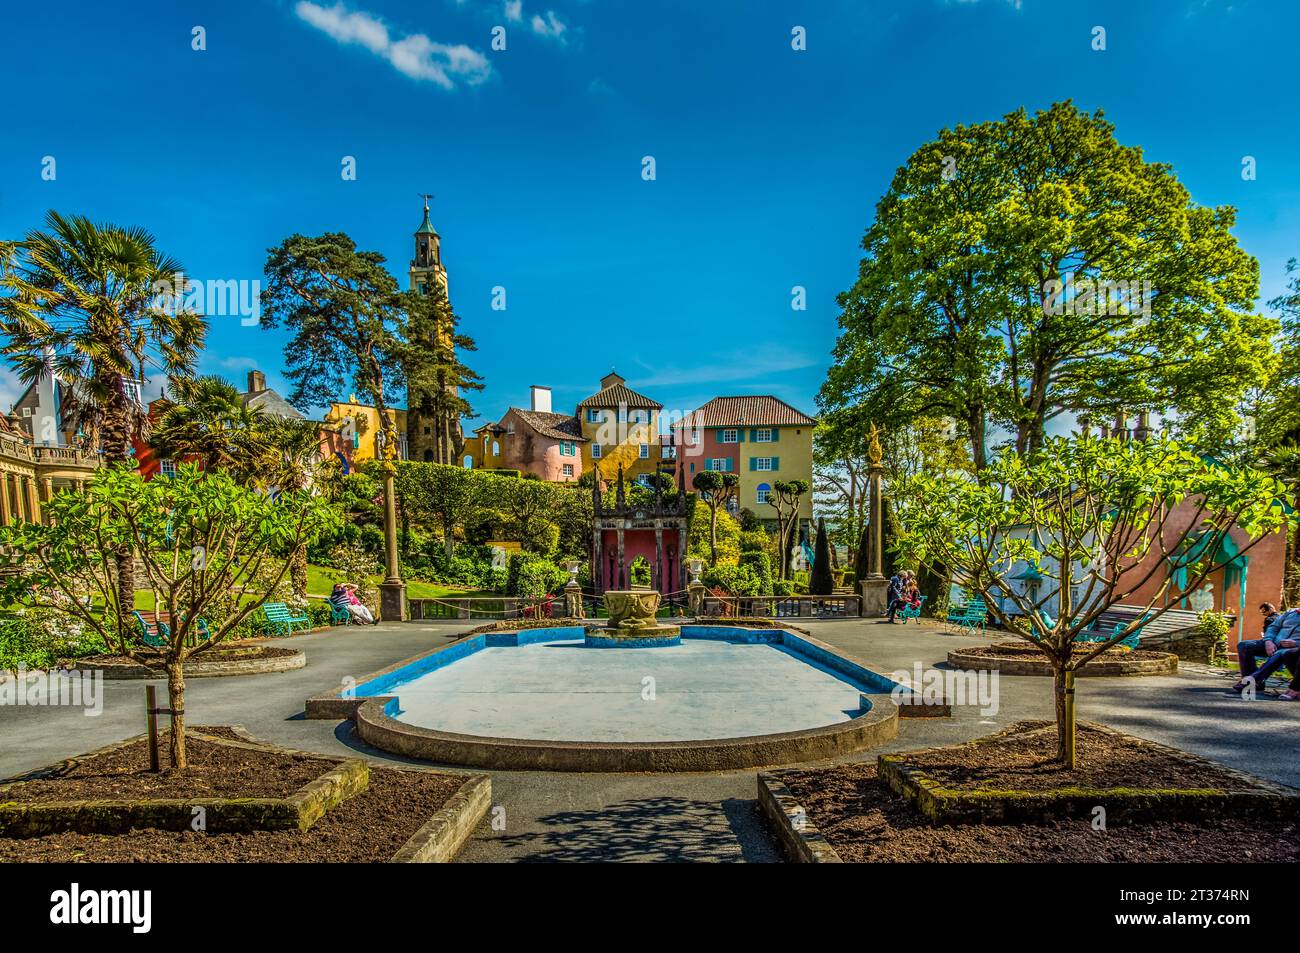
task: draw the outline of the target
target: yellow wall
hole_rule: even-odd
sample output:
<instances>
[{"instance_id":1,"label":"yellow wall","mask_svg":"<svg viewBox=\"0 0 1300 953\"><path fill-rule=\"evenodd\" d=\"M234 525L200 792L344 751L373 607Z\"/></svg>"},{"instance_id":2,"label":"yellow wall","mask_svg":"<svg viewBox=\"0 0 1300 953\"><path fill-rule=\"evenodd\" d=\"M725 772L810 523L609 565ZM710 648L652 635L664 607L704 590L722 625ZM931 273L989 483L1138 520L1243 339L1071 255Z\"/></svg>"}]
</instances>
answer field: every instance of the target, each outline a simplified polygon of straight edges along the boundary
<instances>
[{"instance_id":1,"label":"yellow wall","mask_svg":"<svg viewBox=\"0 0 1300 953\"><path fill-rule=\"evenodd\" d=\"M351 455L353 463L359 463L376 458L376 436L380 430L378 412L374 407L353 402L336 402L331 404L325 419L326 423L338 425L350 417L356 435ZM406 411L398 409L389 409L388 414L399 434L405 434L407 425Z\"/></svg>"},{"instance_id":2,"label":"yellow wall","mask_svg":"<svg viewBox=\"0 0 1300 953\"><path fill-rule=\"evenodd\" d=\"M739 444L739 506L751 509L762 519L776 519L774 507L757 505L757 489L760 483L772 484L777 481L806 480L811 486L813 468L812 445L813 426L787 426L773 429L779 430L777 441L756 443L747 439ZM753 457L776 457L780 463L777 471L752 471L750 461ZM812 493L811 489L801 498L799 511L801 518L812 519Z\"/></svg>"},{"instance_id":3,"label":"yellow wall","mask_svg":"<svg viewBox=\"0 0 1300 953\"><path fill-rule=\"evenodd\" d=\"M583 472L589 472L597 464L604 479L616 480L619 463L623 465L625 476L630 480L642 474L654 474L662 461L658 411L629 409L629 418L639 412L648 414L648 422L618 422L616 408L604 408L605 421L598 423L588 421L588 406L579 410L582 432L589 442L581 444L583 459ZM592 459L592 444L601 445L602 454L599 459ZM640 447L643 443L648 445L650 455L643 460L640 456Z\"/></svg>"}]
</instances>

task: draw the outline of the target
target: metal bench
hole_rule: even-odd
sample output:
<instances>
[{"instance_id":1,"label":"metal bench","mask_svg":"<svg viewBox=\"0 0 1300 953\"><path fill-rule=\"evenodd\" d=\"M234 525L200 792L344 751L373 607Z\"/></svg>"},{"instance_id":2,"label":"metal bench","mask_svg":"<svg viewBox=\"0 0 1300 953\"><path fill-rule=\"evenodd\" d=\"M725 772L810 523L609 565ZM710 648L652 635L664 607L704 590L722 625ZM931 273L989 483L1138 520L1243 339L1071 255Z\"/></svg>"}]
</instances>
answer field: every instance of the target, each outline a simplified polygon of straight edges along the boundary
<instances>
[{"instance_id":1,"label":"metal bench","mask_svg":"<svg viewBox=\"0 0 1300 953\"><path fill-rule=\"evenodd\" d=\"M970 598L963 605L950 608L945 621L959 630L974 630L978 628L982 633L986 625L988 612L987 605L983 597L975 596Z\"/></svg>"},{"instance_id":2,"label":"metal bench","mask_svg":"<svg viewBox=\"0 0 1300 953\"><path fill-rule=\"evenodd\" d=\"M294 625L301 625L304 630L310 628L310 620L306 613L292 614L284 603L265 603L262 607L266 619L274 631L283 628L283 634L287 636L292 635Z\"/></svg>"}]
</instances>

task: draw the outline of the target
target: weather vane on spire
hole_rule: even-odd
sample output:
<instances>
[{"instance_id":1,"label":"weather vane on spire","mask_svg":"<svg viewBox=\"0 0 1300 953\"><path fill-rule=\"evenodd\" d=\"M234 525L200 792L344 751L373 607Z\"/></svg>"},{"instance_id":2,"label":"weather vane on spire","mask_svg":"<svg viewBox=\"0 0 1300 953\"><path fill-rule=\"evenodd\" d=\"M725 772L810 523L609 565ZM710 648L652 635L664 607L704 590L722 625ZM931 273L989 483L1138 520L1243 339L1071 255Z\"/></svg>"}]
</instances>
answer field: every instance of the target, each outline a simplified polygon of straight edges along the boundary
<instances>
[{"instance_id":1,"label":"weather vane on spire","mask_svg":"<svg viewBox=\"0 0 1300 953\"><path fill-rule=\"evenodd\" d=\"M429 210L429 201L436 196L431 193L417 193L424 201L424 210L427 214Z\"/></svg>"}]
</instances>

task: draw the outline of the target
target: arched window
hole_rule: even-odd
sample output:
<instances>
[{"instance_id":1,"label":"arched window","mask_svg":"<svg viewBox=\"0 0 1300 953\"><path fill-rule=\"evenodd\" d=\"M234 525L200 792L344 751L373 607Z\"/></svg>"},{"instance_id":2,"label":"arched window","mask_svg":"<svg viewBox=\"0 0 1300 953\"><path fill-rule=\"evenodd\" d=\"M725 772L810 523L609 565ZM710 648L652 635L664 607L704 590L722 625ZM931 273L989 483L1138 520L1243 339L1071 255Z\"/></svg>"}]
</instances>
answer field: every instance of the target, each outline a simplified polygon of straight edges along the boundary
<instances>
[{"instance_id":1,"label":"arched window","mask_svg":"<svg viewBox=\"0 0 1300 953\"><path fill-rule=\"evenodd\" d=\"M466 469L473 469L473 459L472 455L466 455L463 460L463 467Z\"/></svg>"},{"instance_id":2,"label":"arched window","mask_svg":"<svg viewBox=\"0 0 1300 953\"><path fill-rule=\"evenodd\" d=\"M492 456L499 456L500 452L499 444L497 441L493 441L492 446Z\"/></svg>"},{"instance_id":3,"label":"arched window","mask_svg":"<svg viewBox=\"0 0 1300 953\"><path fill-rule=\"evenodd\" d=\"M768 503L768 498L771 489L768 483L762 483L757 486L756 501L758 505L764 505Z\"/></svg>"}]
</instances>

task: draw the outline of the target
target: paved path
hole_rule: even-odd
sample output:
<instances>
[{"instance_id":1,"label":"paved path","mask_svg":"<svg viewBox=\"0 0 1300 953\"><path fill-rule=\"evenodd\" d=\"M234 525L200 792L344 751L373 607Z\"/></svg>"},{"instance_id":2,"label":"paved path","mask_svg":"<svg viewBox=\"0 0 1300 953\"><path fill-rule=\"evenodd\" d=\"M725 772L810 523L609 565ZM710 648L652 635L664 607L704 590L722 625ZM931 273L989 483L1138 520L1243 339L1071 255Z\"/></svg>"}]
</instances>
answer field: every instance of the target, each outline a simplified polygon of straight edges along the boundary
<instances>
[{"instance_id":1,"label":"paved path","mask_svg":"<svg viewBox=\"0 0 1300 953\"><path fill-rule=\"evenodd\" d=\"M504 830L494 831L486 821L459 859L464 862L576 860L662 860L771 861L780 859L754 810L755 770L701 774L629 775L520 772L493 772L494 802L504 809ZM1249 703L1225 696L1227 680L1200 672L1160 678L1082 678L1079 682L1079 717L1103 722L1145 738L1177 746L1261 776L1300 787L1300 763L1295 742L1300 725L1300 705L1265 699ZM305 697L447 641L464 628L440 623L338 629L289 639L308 653L308 667L285 674L190 680L186 700L191 723L242 724L257 736L288 746L334 754L362 751L378 762L401 760L370 749L354 737L348 724L302 718ZM99 717L86 717L79 709L0 707L0 777L35 768L142 731L144 682L105 682L105 708ZM944 634L929 626L884 624L865 620L810 623L812 634L879 672L940 664L951 648L989 640ZM1050 683L1041 677L1002 677L998 712L985 715L972 708L956 709L953 719L904 720L898 739L885 750L901 750L970 739L1022 718L1052 718ZM872 751L853 760L874 758Z\"/></svg>"}]
</instances>

